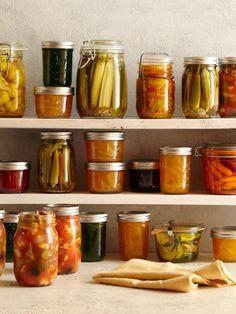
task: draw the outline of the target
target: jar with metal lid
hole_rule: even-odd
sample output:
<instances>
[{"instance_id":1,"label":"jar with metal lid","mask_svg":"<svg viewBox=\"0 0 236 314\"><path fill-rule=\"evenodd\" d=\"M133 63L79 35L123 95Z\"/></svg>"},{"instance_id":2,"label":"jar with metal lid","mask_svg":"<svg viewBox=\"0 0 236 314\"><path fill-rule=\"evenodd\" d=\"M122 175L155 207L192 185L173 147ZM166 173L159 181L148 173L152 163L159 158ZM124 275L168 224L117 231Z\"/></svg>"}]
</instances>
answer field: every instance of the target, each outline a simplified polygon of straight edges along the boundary
<instances>
[{"instance_id":1,"label":"jar with metal lid","mask_svg":"<svg viewBox=\"0 0 236 314\"><path fill-rule=\"evenodd\" d=\"M221 117L236 117L236 57L221 57L223 58L219 58L219 68L220 66L219 75L219 113Z\"/></svg>"},{"instance_id":2,"label":"jar with metal lid","mask_svg":"<svg viewBox=\"0 0 236 314\"><path fill-rule=\"evenodd\" d=\"M20 44L12 43L0 43L0 117L23 117L25 110L25 75L23 63L22 61L23 57L23 50L26 50Z\"/></svg>"},{"instance_id":3,"label":"jar with metal lid","mask_svg":"<svg viewBox=\"0 0 236 314\"><path fill-rule=\"evenodd\" d=\"M123 117L127 108L127 81L125 64L124 59L124 46L121 41L105 40L94 40L92 41L84 41L80 53L80 58L77 75L77 98L76 102L78 112L81 117L110 118L114 118Z\"/></svg>"},{"instance_id":4,"label":"jar with metal lid","mask_svg":"<svg viewBox=\"0 0 236 314\"><path fill-rule=\"evenodd\" d=\"M0 161L0 193L22 193L27 191L28 190L30 174L30 162L26 161L9 161L3 160L5 161Z\"/></svg>"},{"instance_id":5,"label":"jar with metal lid","mask_svg":"<svg viewBox=\"0 0 236 314\"><path fill-rule=\"evenodd\" d=\"M154 235L157 252L160 260L166 262L172 262L176 263L181 262L188 262L196 260L198 255L199 247L200 240L202 231L204 230L204 226L201 224L175 224L174 221L170 221L168 224L164 224L153 228L152 233Z\"/></svg>"},{"instance_id":6,"label":"jar with metal lid","mask_svg":"<svg viewBox=\"0 0 236 314\"><path fill-rule=\"evenodd\" d=\"M172 66L174 60L166 54L154 53L145 53L141 55L139 66L139 76L137 80L136 87L136 108L139 118L171 118L174 112L175 100L175 85Z\"/></svg>"},{"instance_id":7,"label":"jar with metal lid","mask_svg":"<svg viewBox=\"0 0 236 314\"><path fill-rule=\"evenodd\" d=\"M160 148L160 188L162 193L171 194L184 194L188 193L190 188L191 166L192 152L192 148L188 147L171 147L168 146Z\"/></svg>"},{"instance_id":8,"label":"jar with metal lid","mask_svg":"<svg viewBox=\"0 0 236 314\"><path fill-rule=\"evenodd\" d=\"M70 192L74 190L75 184L75 159L74 150L71 144L72 138L72 132L41 132L41 145L39 150L38 161L38 175L39 185L43 193L44 192Z\"/></svg>"},{"instance_id":9,"label":"jar with metal lid","mask_svg":"<svg viewBox=\"0 0 236 314\"><path fill-rule=\"evenodd\" d=\"M213 252L214 258L218 260L218 259L223 261L224 262L236 262L236 226L225 226L221 227L215 227L211 229L211 233Z\"/></svg>"},{"instance_id":10,"label":"jar with metal lid","mask_svg":"<svg viewBox=\"0 0 236 314\"><path fill-rule=\"evenodd\" d=\"M4 216L4 224L6 232L6 262L13 262L13 256L14 240L14 236L16 232L19 219L19 213L17 212L6 212Z\"/></svg>"},{"instance_id":11,"label":"jar with metal lid","mask_svg":"<svg viewBox=\"0 0 236 314\"><path fill-rule=\"evenodd\" d=\"M38 211L34 212L24 212L20 213L18 227L14 239L14 272L16 280L20 285L27 286L33 286L37 287L42 286L47 286L51 284L57 276L58 266L58 247L59 243L58 234L55 227L55 215L51 212Z\"/></svg>"},{"instance_id":12,"label":"jar with metal lid","mask_svg":"<svg viewBox=\"0 0 236 314\"><path fill-rule=\"evenodd\" d=\"M93 212L87 211L89 212L81 212L80 215L82 231L82 262L97 262L102 260L105 258L106 240L106 236L107 214L103 212Z\"/></svg>"},{"instance_id":13,"label":"jar with metal lid","mask_svg":"<svg viewBox=\"0 0 236 314\"><path fill-rule=\"evenodd\" d=\"M73 96L74 94L74 87L34 87L35 103L36 109L36 113L39 118L69 118L71 114Z\"/></svg>"},{"instance_id":14,"label":"jar with metal lid","mask_svg":"<svg viewBox=\"0 0 236 314\"><path fill-rule=\"evenodd\" d=\"M137 192L160 192L160 176L159 161L155 160L132 160L129 164L129 175L130 187L132 191Z\"/></svg>"},{"instance_id":15,"label":"jar with metal lid","mask_svg":"<svg viewBox=\"0 0 236 314\"><path fill-rule=\"evenodd\" d=\"M143 211L128 211L126 212L121 212L117 214L118 227L119 241L119 252L121 260L127 260L135 258L147 259L148 255L149 247L149 229L150 213Z\"/></svg>"},{"instance_id":16,"label":"jar with metal lid","mask_svg":"<svg viewBox=\"0 0 236 314\"><path fill-rule=\"evenodd\" d=\"M217 67L217 63L218 61L216 57L188 57L184 59L184 63L185 69L182 78L182 109L184 114L186 118L209 118L217 116L218 111L219 99L219 77Z\"/></svg>"},{"instance_id":17,"label":"jar with metal lid","mask_svg":"<svg viewBox=\"0 0 236 314\"><path fill-rule=\"evenodd\" d=\"M125 167L125 163L121 162L108 162L102 163L88 162L87 165L87 171L88 191L91 193L118 193L122 192L123 188L124 181Z\"/></svg>"},{"instance_id":18,"label":"jar with metal lid","mask_svg":"<svg viewBox=\"0 0 236 314\"><path fill-rule=\"evenodd\" d=\"M81 261L81 228L79 214L79 205L59 204L50 204L43 207L45 211L53 211L56 216L56 229L58 233L59 239L58 262L58 274L68 274L77 272L79 268Z\"/></svg>"},{"instance_id":19,"label":"jar with metal lid","mask_svg":"<svg viewBox=\"0 0 236 314\"><path fill-rule=\"evenodd\" d=\"M122 161L123 157L124 145L124 132L110 132L112 131L107 132L99 131L93 132L85 132L86 149L87 155L87 162L118 162Z\"/></svg>"},{"instance_id":20,"label":"jar with metal lid","mask_svg":"<svg viewBox=\"0 0 236 314\"><path fill-rule=\"evenodd\" d=\"M43 41L42 44L43 69L43 82L45 86L67 87L71 87L72 77L72 64L74 44L70 41Z\"/></svg>"},{"instance_id":21,"label":"jar with metal lid","mask_svg":"<svg viewBox=\"0 0 236 314\"><path fill-rule=\"evenodd\" d=\"M3 223L4 215L4 210L1 210L0 208L0 277L4 271L5 267L6 249L6 231Z\"/></svg>"}]
</instances>

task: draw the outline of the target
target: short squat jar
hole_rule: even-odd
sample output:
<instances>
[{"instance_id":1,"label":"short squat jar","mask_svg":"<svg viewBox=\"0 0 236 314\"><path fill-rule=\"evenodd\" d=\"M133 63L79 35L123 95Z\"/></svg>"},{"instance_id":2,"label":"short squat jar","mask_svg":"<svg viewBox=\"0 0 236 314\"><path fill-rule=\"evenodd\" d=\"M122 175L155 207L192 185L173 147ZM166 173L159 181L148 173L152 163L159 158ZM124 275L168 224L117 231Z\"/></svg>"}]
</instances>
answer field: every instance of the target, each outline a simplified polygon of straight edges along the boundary
<instances>
[{"instance_id":1,"label":"short squat jar","mask_svg":"<svg viewBox=\"0 0 236 314\"><path fill-rule=\"evenodd\" d=\"M6 212L4 218L4 224L6 232L6 262L13 262L13 256L14 240L14 236L16 232L19 219L19 213L13 212Z\"/></svg>"},{"instance_id":2,"label":"short squat jar","mask_svg":"<svg viewBox=\"0 0 236 314\"><path fill-rule=\"evenodd\" d=\"M75 186L75 159L74 150L71 143L72 139L72 132L41 132L41 143L38 156L38 181L42 192L56 193L57 192L72 192Z\"/></svg>"},{"instance_id":3,"label":"short squat jar","mask_svg":"<svg viewBox=\"0 0 236 314\"><path fill-rule=\"evenodd\" d=\"M6 231L3 223L4 215L4 210L0 210L0 277L3 273L5 268L6 248Z\"/></svg>"},{"instance_id":4,"label":"short squat jar","mask_svg":"<svg viewBox=\"0 0 236 314\"><path fill-rule=\"evenodd\" d=\"M120 258L123 260L128 260L134 258L147 259L148 255L149 245L149 229L150 213L143 211L130 211L126 212L121 212L117 214L118 225L119 243L119 248Z\"/></svg>"},{"instance_id":5,"label":"short squat jar","mask_svg":"<svg viewBox=\"0 0 236 314\"><path fill-rule=\"evenodd\" d=\"M96 262L101 261L105 258L106 242L106 236L107 214L103 212L81 212L80 215L82 231L82 262Z\"/></svg>"},{"instance_id":6,"label":"short squat jar","mask_svg":"<svg viewBox=\"0 0 236 314\"><path fill-rule=\"evenodd\" d=\"M236 262L236 226L226 226L222 227L215 227L211 229L211 233L213 252L214 258L218 260L218 259L223 261L224 262Z\"/></svg>"}]
</instances>

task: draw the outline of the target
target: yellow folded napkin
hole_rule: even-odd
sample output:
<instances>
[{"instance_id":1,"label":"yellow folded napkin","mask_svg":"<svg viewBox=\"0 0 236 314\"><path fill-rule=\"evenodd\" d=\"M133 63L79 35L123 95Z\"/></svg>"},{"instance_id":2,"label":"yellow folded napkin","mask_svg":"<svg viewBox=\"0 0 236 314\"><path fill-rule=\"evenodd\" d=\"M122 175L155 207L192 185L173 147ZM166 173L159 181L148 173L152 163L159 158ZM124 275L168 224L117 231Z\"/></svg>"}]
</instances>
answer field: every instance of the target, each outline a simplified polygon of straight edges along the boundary
<instances>
[{"instance_id":1,"label":"yellow folded napkin","mask_svg":"<svg viewBox=\"0 0 236 314\"><path fill-rule=\"evenodd\" d=\"M197 289L198 285L202 285L216 287L221 287L233 285L236 285L236 279L232 277L225 267L222 261L218 260L202 267L199 269L190 269L170 262L162 263L148 261L140 259L131 259L112 270L96 274L93 278L94 281L100 283L114 285L137 288L156 289L177 291L184 292L191 292Z\"/></svg>"}]
</instances>

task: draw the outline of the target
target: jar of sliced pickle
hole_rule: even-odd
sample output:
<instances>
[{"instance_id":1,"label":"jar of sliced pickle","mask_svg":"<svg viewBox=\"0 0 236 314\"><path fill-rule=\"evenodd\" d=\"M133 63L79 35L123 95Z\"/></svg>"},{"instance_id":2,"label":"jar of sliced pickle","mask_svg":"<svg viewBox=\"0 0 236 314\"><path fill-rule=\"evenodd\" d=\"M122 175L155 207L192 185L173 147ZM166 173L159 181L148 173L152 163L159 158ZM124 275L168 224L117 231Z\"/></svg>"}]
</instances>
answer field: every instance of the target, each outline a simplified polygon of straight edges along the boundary
<instances>
[{"instance_id":1,"label":"jar of sliced pickle","mask_svg":"<svg viewBox=\"0 0 236 314\"><path fill-rule=\"evenodd\" d=\"M175 85L172 66L173 62L172 58L165 54L151 53L145 53L141 55L139 66L139 76L137 80L136 89L136 106L137 112L140 118L171 118L174 112L175 100Z\"/></svg>"},{"instance_id":2,"label":"jar of sliced pickle","mask_svg":"<svg viewBox=\"0 0 236 314\"><path fill-rule=\"evenodd\" d=\"M38 161L38 175L39 185L43 193L44 192L70 192L74 190L75 184L75 159L74 150L71 144L72 138L72 132L41 132L41 145L39 150Z\"/></svg>"},{"instance_id":3,"label":"jar of sliced pickle","mask_svg":"<svg viewBox=\"0 0 236 314\"><path fill-rule=\"evenodd\" d=\"M215 227L211 229L211 233L213 252L214 258L218 260L218 259L223 261L224 262L236 262L236 226L225 226L221 227Z\"/></svg>"},{"instance_id":4,"label":"jar of sliced pickle","mask_svg":"<svg viewBox=\"0 0 236 314\"><path fill-rule=\"evenodd\" d=\"M4 218L4 224L6 232L6 261L9 262L13 262L13 254L14 240L14 236L17 229L17 225L19 220L19 213L13 212L6 212Z\"/></svg>"},{"instance_id":5,"label":"jar of sliced pickle","mask_svg":"<svg viewBox=\"0 0 236 314\"><path fill-rule=\"evenodd\" d=\"M213 57L188 57L184 59L185 69L182 78L182 109L184 114L186 118L209 118L214 117L218 114L219 96L219 77L217 67L217 58Z\"/></svg>"},{"instance_id":6,"label":"jar of sliced pickle","mask_svg":"<svg viewBox=\"0 0 236 314\"><path fill-rule=\"evenodd\" d=\"M24 49L20 44L12 43L0 43L0 117L23 117L25 110L25 76L23 63L22 61L23 55L22 53Z\"/></svg>"},{"instance_id":7,"label":"jar of sliced pickle","mask_svg":"<svg viewBox=\"0 0 236 314\"><path fill-rule=\"evenodd\" d=\"M17 281L20 285L27 286L33 286L37 287L42 286L47 286L51 284L57 276L58 266L58 247L59 243L58 234L55 227L55 215L51 212L41 212L24 212L20 213L18 227L14 239L14 273Z\"/></svg>"},{"instance_id":8,"label":"jar of sliced pickle","mask_svg":"<svg viewBox=\"0 0 236 314\"><path fill-rule=\"evenodd\" d=\"M110 40L95 40L93 41L84 41L80 54L80 58L77 75L77 98L76 102L78 112L81 117L110 118L114 118L123 117L127 108L127 84L126 71L124 59L124 47L122 42Z\"/></svg>"},{"instance_id":9,"label":"jar of sliced pickle","mask_svg":"<svg viewBox=\"0 0 236 314\"><path fill-rule=\"evenodd\" d=\"M4 210L0 210L0 277L4 271L5 265L6 245L6 233L5 228L3 223L4 215Z\"/></svg>"}]
</instances>

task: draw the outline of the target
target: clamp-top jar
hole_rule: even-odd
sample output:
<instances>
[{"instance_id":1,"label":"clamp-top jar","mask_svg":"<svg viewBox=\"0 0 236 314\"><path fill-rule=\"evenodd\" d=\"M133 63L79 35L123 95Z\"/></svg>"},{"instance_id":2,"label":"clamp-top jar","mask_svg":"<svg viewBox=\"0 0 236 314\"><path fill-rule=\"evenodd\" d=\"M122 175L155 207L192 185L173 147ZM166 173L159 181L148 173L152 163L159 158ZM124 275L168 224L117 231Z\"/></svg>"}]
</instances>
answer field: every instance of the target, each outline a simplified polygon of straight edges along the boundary
<instances>
[{"instance_id":1,"label":"clamp-top jar","mask_svg":"<svg viewBox=\"0 0 236 314\"><path fill-rule=\"evenodd\" d=\"M93 41L84 41L80 53L80 58L77 75L77 99L76 103L78 112L81 117L89 117L114 118L123 117L127 108L127 84L126 71L124 59L124 47L122 42L109 40L95 40Z\"/></svg>"}]
</instances>

